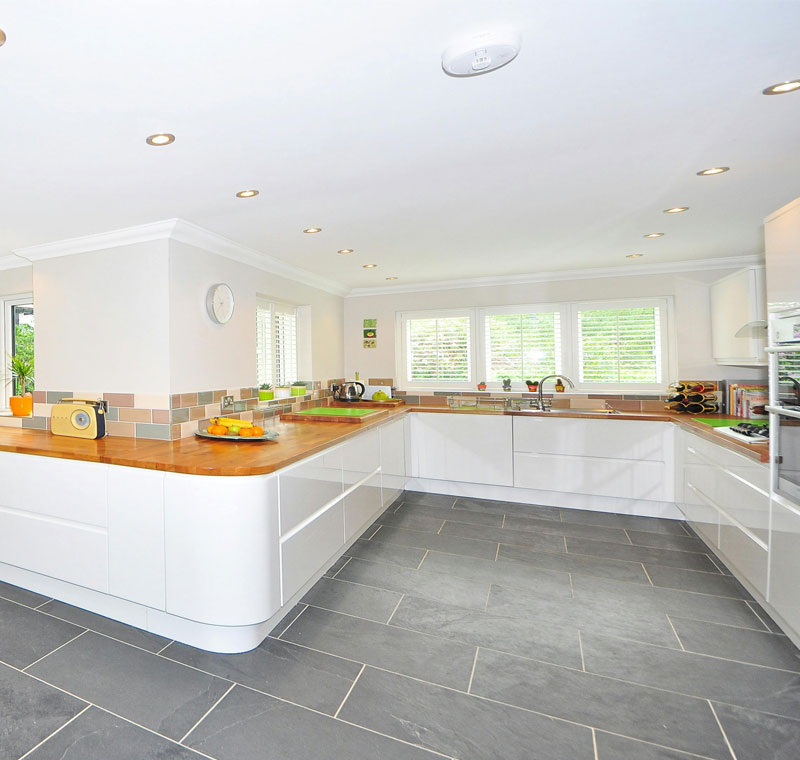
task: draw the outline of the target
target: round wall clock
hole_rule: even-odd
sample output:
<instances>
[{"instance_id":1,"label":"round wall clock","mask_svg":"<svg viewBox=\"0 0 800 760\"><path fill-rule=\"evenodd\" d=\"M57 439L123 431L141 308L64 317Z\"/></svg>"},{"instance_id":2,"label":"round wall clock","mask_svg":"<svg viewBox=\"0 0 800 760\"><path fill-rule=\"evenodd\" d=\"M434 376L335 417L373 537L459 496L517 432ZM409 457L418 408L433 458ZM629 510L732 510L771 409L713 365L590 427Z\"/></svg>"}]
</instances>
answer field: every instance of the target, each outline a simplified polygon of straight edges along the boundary
<instances>
[{"instance_id":1,"label":"round wall clock","mask_svg":"<svg viewBox=\"0 0 800 760\"><path fill-rule=\"evenodd\" d=\"M234 297L231 289L226 283L218 283L210 287L207 294L206 302L206 306L209 317L215 322L219 324L226 324L231 318L234 311Z\"/></svg>"}]
</instances>

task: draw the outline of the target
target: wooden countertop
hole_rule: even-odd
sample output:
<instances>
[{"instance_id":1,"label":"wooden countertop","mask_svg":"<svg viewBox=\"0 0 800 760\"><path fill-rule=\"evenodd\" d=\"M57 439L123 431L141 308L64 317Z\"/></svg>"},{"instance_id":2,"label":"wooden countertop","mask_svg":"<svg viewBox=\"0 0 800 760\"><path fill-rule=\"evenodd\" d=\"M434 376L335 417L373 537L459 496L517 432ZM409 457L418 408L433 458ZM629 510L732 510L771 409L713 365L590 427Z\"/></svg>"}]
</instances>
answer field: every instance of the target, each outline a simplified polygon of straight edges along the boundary
<instances>
[{"instance_id":1,"label":"wooden countertop","mask_svg":"<svg viewBox=\"0 0 800 760\"><path fill-rule=\"evenodd\" d=\"M373 420L365 420L359 424L345 425L326 422L281 422L272 424L268 427L281 435L274 442L228 442L194 437L172 442L118 437L90 440L53 436L48 431L0 427L0 451L86 461L194 475L241 476L268 474L346 440L365 430L401 417L410 412L476 414L546 417L548 413L534 414L509 410L452 410L447 407L423 406L400 406ZM712 429L689 416L669 412L653 413L628 412L599 417L589 417L565 410L552 414L552 418L564 418L667 421L678 425L713 442L761 462L769 462L768 444L744 444L714 433Z\"/></svg>"}]
</instances>

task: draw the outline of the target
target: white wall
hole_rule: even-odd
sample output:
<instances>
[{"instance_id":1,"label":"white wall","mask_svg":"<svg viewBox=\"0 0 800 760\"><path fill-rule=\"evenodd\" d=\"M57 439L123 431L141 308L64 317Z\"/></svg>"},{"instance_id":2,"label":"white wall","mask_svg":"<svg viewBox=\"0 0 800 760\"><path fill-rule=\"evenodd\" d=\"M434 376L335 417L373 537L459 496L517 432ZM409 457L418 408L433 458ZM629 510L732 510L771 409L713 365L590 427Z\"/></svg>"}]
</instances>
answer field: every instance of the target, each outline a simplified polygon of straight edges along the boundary
<instances>
[{"instance_id":1,"label":"white wall","mask_svg":"<svg viewBox=\"0 0 800 760\"><path fill-rule=\"evenodd\" d=\"M22 267L0 270L0 296L28 293L32 292L33 288L32 267L29 265Z\"/></svg>"},{"instance_id":2,"label":"white wall","mask_svg":"<svg viewBox=\"0 0 800 760\"><path fill-rule=\"evenodd\" d=\"M162 393L169 389L168 245L166 239L39 261L33 264L33 286L36 324L35 351L37 387L45 390Z\"/></svg>"},{"instance_id":3,"label":"white wall","mask_svg":"<svg viewBox=\"0 0 800 760\"><path fill-rule=\"evenodd\" d=\"M357 370L362 379L372 377L393 377L398 384L395 365L395 326L396 312L442 308L467 308L487 306L644 297L673 296L675 305L675 324L678 347L678 374L684 379L753 379L765 377L765 370L725 367L716 364L712 357L708 284L734 270L712 271L657 275L640 275L466 288L447 290L386 294L345 298L345 376L352 377ZM378 318L378 342L375 350L362 347L362 321L366 318Z\"/></svg>"}]
</instances>

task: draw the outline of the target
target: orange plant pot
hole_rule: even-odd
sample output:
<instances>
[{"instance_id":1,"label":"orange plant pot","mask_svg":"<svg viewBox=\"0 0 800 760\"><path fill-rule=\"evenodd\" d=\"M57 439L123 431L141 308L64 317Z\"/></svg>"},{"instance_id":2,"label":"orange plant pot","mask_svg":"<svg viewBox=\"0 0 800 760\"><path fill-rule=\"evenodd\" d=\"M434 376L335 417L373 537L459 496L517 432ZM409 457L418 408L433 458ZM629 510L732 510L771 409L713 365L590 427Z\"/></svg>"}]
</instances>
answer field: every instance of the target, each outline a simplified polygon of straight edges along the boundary
<instances>
[{"instance_id":1,"label":"orange plant pot","mask_svg":"<svg viewBox=\"0 0 800 760\"><path fill-rule=\"evenodd\" d=\"M19 417L31 416L33 409L33 398L29 396L27 397L11 396L9 400L9 404L13 415Z\"/></svg>"}]
</instances>

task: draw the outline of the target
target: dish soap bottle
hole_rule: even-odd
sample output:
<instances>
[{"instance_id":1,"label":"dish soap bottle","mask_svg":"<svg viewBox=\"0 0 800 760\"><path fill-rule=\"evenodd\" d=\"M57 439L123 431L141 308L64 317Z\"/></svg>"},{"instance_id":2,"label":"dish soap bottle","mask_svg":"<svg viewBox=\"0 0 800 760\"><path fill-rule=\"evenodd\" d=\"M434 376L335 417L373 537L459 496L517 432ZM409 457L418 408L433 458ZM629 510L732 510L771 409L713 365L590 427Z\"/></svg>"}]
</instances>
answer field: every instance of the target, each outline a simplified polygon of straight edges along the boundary
<instances>
[{"instance_id":1,"label":"dish soap bottle","mask_svg":"<svg viewBox=\"0 0 800 760\"><path fill-rule=\"evenodd\" d=\"M555 391L558 393L563 393L565 390L565 386L561 378L559 376L556 380L555 385Z\"/></svg>"}]
</instances>

